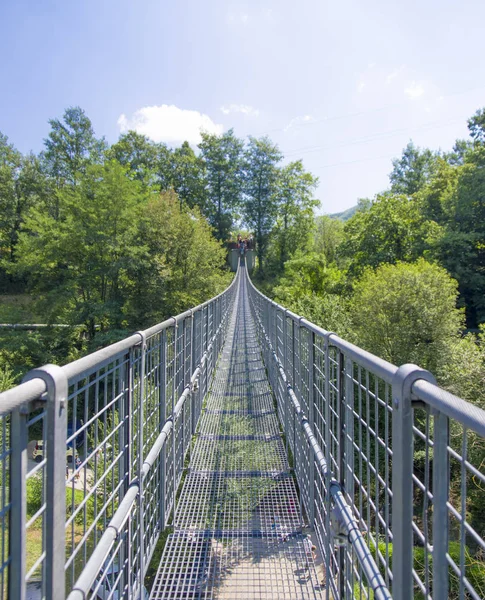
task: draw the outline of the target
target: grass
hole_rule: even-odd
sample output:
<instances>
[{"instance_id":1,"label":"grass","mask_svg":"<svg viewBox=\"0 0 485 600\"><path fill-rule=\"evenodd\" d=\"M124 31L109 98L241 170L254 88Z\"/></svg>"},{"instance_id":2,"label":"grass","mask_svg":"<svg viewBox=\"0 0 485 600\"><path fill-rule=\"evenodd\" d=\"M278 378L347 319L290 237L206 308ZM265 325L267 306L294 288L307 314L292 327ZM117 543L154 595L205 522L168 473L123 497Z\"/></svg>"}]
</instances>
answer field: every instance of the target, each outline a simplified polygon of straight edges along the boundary
<instances>
[{"instance_id":1,"label":"grass","mask_svg":"<svg viewBox=\"0 0 485 600\"><path fill-rule=\"evenodd\" d=\"M480 553L473 554L468 546L464 551L465 574L466 578L479 597L485 598L485 562L480 555ZM414 567L420 579L424 582L426 568L424 547L413 547ZM454 600L460 598L460 584L459 579L451 567L449 567L449 592L448 596L449 600ZM450 556L457 565L460 565L460 546L459 542L450 541L448 545L448 552ZM392 543L388 543L389 567L392 570L393 548ZM432 583L432 576L433 558L430 553L428 556L428 571L430 575L430 580ZM424 597L415 583L414 596L415 600L424 600ZM386 548L384 542L379 542L379 549L382 555L386 557ZM375 555L375 544L370 543L371 550ZM382 565L380 565L381 574L384 576Z\"/></svg>"},{"instance_id":2,"label":"grass","mask_svg":"<svg viewBox=\"0 0 485 600\"><path fill-rule=\"evenodd\" d=\"M43 552L43 533L41 521L37 519L36 523L27 530L26 541L26 574L32 568ZM82 526L76 525L75 527L74 540L77 544L84 534L84 530ZM75 567L75 577L77 578L84 567L84 562L77 559ZM8 598L8 579L5 576L2 598ZM31 580L41 579L41 572L40 567L31 575ZM70 547L71 537L71 532L66 530L66 548ZM4 536L5 549L9 547L9 535L7 529ZM93 547L89 540L87 540L87 553L88 557L92 553ZM66 580L70 572L69 570L66 574ZM83 557L83 552L81 552L79 557Z\"/></svg>"},{"instance_id":3,"label":"grass","mask_svg":"<svg viewBox=\"0 0 485 600\"><path fill-rule=\"evenodd\" d=\"M155 547L149 567L148 567L144 582L148 592L150 592L156 577L156 576L163 552L169 535L173 533L173 526L165 527L165 530L161 532L157 543Z\"/></svg>"},{"instance_id":4,"label":"grass","mask_svg":"<svg viewBox=\"0 0 485 600\"><path fill-rule=\"evenodd\" d=\"M30 323L43 322L42 318L36 312L34 306L34 301L32 297L26 294L14 294L10 295L0 295L0 323L7 323L11 324L20 323Z\"/></svg>"}]
</instances>

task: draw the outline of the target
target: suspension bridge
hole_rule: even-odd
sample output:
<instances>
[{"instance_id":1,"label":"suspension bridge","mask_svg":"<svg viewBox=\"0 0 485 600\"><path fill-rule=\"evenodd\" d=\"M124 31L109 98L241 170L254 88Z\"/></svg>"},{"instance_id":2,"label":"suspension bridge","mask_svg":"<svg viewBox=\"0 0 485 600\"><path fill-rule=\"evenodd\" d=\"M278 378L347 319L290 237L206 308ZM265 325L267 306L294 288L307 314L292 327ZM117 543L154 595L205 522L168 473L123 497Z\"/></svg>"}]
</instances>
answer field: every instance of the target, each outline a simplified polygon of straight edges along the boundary
<instances>
[{"instance_id":1,"label":"suspension bridge","mask_svg":"<svg viewBox=\"0 0 485 600\"><path fill-rule=\"evenodd\" d=\"M485 500L485 469L480 452L485 440L485 412L438 387L431 373L412 365L396 367L301 318L263 296L250 282L243 259L233 282L225 292L202 305L65 366L49 365L29 372L20 385L0 395L1 435L1 598L84 600L88 598L199 599L363 599L458 598L479 600L485 598L485 524L482 515L471 513L466 498L480 493Z\"/></svg>"}]
</instances>

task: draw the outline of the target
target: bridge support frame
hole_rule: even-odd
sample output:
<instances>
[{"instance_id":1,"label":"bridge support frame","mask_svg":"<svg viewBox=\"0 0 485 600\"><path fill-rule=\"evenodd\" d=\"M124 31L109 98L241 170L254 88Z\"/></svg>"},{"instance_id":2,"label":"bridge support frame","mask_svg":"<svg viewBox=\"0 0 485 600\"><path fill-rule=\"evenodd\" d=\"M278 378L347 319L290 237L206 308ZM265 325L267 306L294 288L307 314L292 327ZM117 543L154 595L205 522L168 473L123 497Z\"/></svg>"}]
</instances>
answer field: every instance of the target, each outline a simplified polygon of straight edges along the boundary
<instances>
[{"instance_id":1,"label":"bridge support frame","mask_svg":"<svg viewBox=\"0 0 485 600\"><path fill-rule=\"evenodd\" d=\"M413 477L413 453L414 447L413 424L412 385L420 378L435 384L435 379L431 373L413 364L405 364L398 369L392 381L392 437L393 441L392 482L393 487L392 510L393 556L400 558L393 561L392 569L393 577L392 590L394 600L411 600L413 596Z\"/></svg>"},{"instance_id":2,"label":"bridge support frame","mask_svg":"<svg viewBox=\"0 0 485 600\"><path fill-rule=\"evenodd\" d=\"M65 492L66 486L65 478L67 415L68 379L62 368L57 365L49 364L31 371L25 376L23 382L38 378L45 382L47 390L47 421L46 425L47 449L46 481L45 490L45 531L50 532L45 538L45 595L47 599L63 598L65 594L65 530L66 508ZM23 531L19 532L21 537L25 537L25 525ZM15 535L14 529L10 535ZM22 498L22 505L26 499ZM24 457L26 461L26 448Z\"/></svg>"},{"instance_id":3,"label":"bridge support frame","mask_svg":"<svg viewBox=\"0 0 485 600\"><path fill-rule=\"evenodd\" d=\"M315 336L313 332L309 332L308 337L309 342L308 347L308 367L309 365L308 386L309 391L308 400L308 418L311 429L314 430L314 404L315 400L314 395L314 363L315 365L314 352ZM310 506L309 515L310 525L312 529L314 529L315 523L315 460L311 448L309 448L309 454L308 458L310 471L309 476L309 508Z\"/></svg>"},{"instance_id":4,"label":"bridge support frame","mask_svg":"<svg viewBox=\"0 0 485 600\"><path fill-rule=\"evenodd\" d=\"M9 539L11 562L11 567L9 575L9 597L25 600L26 550L26 504L25 500L27 491L26 478L28 459L27 451L28 441L28 429L27 425L28 411L24 408L18 408L12 414L11 437L11 473L21 473L16 486L9 485L11 506L9 527L10 533Z\"/></svg>"},{"instance_id":5,"label":"bridge support frame","mask_svg":"<svg viewBox=\"0 0 485 600\"><path fill-rule=\"evenodd\" d=\"M138 500L139 520L139 531L140 539L144 541L144 526L145 518L143 473L144 455L144 438L143 434L144 426L145 383L147 344L146 334L141 331L136 332L140 337L140 371L139 394L138 416L137 431L138 453L137 476L139 488ZM137 588L132 591L136 594L139 591L143 590L145 572L148 566L145 563L145 554L143 545L142 544L140 555L140 578Z\"/></svg>"}]
</instances>

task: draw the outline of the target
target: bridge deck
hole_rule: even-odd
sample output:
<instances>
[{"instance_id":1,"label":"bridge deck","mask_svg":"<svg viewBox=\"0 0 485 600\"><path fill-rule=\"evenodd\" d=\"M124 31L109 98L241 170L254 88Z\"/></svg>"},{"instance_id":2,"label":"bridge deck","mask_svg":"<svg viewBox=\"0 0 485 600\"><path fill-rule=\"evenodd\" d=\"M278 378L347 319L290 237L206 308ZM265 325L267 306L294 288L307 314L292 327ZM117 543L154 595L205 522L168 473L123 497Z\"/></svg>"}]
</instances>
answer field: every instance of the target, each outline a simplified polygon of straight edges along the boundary
<instances>
[{"instance_id":1,"label":"bridge deck","mask_svg":"<svg viewBox=\"0 0 485 600\"><path fill-rule=\"evenodd\" d=\"M152 600L193 599L321 599L323 595L312 558L307 558L308 541L304 538L299 501L281 437L272 394L266 375L245 288L246 282L242 276L238 297L223 350L199 425L188 471L176 509L173 534L168 537L151 595Z\"/></svg>"}]
</instances>

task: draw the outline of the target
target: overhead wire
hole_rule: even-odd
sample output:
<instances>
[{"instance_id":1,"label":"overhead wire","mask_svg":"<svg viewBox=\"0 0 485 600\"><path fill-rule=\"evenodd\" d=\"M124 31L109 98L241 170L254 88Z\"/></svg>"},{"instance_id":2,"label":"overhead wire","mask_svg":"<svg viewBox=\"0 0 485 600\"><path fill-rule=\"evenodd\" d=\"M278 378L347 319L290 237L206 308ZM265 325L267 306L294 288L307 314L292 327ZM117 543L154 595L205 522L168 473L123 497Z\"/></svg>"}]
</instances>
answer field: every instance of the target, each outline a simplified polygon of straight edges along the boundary
<instances>
[{"instance_id":1,"label":"overhead wire","mask_svg":"<svg viewBox=\"0 0 485 600\"><path fill-rule=\"evenodd\" d=\"M453 119L444 122L442 121L436 121L428 123L418 127L405 128L395 129L366 136L361 137L348 142L340 142L319 146L311 146L292 151L285 153L286 158L296 155L304 155L310 153L362 144L389 138L404 133L426 131L438 128L442 128L462 122L460 119Z\"/></svg>"},{"instance_id":2,"label":"overhead wire","mask_svg":"<svg viewBox=\"0 0 485 600\"><path fill-rule=\"evenodd\" d=\"M394 103L375 108L326 117L321 117L305 121L298 122L282 127L270 129L252 134L253 137L266 135L271 133L284 132L292 128L313 125L323 122L330 122L343 119L349 119L355 117L366 115L403 106L408 106L408 101L404 101L402 102ZM481 85L462 90L459 91L441 95L440 98L449 98L465 94L476 91L484 90L485 86Z\"/></svg>"}]
</instances>

